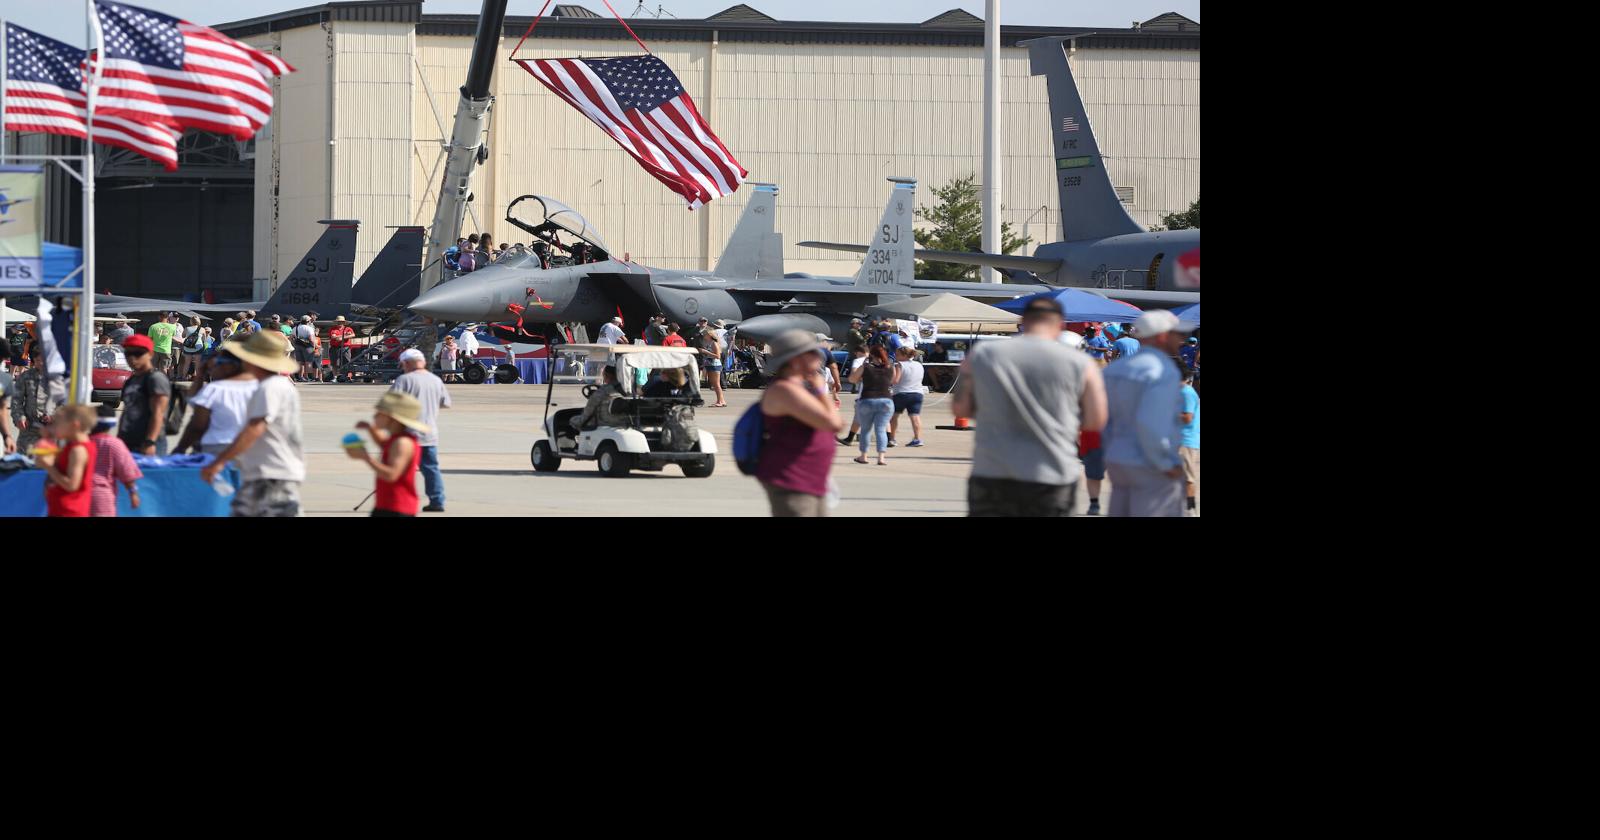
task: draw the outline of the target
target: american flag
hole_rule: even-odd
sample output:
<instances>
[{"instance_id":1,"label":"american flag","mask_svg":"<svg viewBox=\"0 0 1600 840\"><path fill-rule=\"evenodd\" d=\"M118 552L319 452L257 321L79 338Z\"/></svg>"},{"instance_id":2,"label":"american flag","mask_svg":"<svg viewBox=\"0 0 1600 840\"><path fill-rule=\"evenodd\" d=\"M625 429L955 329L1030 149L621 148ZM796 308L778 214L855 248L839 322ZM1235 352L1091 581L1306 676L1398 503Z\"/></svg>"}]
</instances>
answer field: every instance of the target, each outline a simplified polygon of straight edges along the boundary
<instances>
[{"instance_id":1,"label":"american flag","mask_svg":"<svg viewBox=\"0 0 1600 840\"><path fill-rule=\"evenodd\" d=\"M1062 117L1062 132L1073 132L1079 130L1079 126L1074 117Z\"/></svg>"},{"instance_id":2,"label":"american flag","mask_svg":"<svg viewBox=\"0 0 1600 840\"><path fill-rule=\"evenodd\" d=\"M648 55L599 59L515 60L528 72L602 128L653 176L685 199L692 210L716 198L733 193L748 174L714 134L673 72L660 58Z\"/></svg>"},{"instance_id":3,"label":"american flag","mask_svg":"<svg viewBox=\"0 0 1600 840\"><path fill-rule=\"evenodd\" d=\"M269 78L286 74L294 69L282 60L202 26L198 26L155 11L103 0L96 0L96 12L103 36L105 58L100 73L96 110L111 116L180 128L195 128L248 141L268 120L274 103Z\"/></svg>"},{"instance_id":4,"label":"american flag","mask_svg":"<svg viewBox=\"0 0 1600 840\"><path fill-rule=\"evenodd\" d=\"M81 138L87 137L85 79L86 51L8 23L5 30L6 47L4 129L15 131L36 131ZM128 149L162 163L167 172L177 169L176 143L182 132L166 126L152 125L105 114L97 108L94 123L94 141Z\"/></svg>"}]
</instances>

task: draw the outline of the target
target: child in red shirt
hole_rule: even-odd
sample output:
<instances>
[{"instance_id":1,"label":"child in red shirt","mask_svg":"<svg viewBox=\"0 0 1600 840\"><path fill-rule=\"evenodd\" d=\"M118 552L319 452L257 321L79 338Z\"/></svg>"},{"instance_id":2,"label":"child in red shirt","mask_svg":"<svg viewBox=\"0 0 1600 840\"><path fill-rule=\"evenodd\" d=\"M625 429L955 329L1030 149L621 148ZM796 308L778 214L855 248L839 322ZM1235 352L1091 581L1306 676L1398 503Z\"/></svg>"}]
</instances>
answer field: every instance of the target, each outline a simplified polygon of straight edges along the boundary
<instances>
[{"instance_id":1,"label":"child in red shirt","mask_svg":"<svg viewBox=\"0 0 1600 840\"><path fill-rule=\"evenodd\" d=\"M94 470L96 455L95 448L88 437L97 419L93 408L82 404L70 404L57 409L50 426L50 435L60 442L60 449L53 459L40 458L47 477L45 490L48 517L90 517Z\"/></svg>"},{"instance_id":2,"label":"child in red shirt","mask_svg":"<svg viewBox=\"0 0 1600 840\"><path fill-rule=\"evenodd\" d=\"M376 406L373 423L359 422L357 428L366 430L381 448L381 460L373 458L359 441L346 446L347 454L353 459L365 462L376 474L376 502L372 517L416 517L420 505L416 487L416 478L422 448L410 430L428 432L431 428L421 422L422 405L414 396L392 390L384 394Z\"/></svg>"}]
</instances>

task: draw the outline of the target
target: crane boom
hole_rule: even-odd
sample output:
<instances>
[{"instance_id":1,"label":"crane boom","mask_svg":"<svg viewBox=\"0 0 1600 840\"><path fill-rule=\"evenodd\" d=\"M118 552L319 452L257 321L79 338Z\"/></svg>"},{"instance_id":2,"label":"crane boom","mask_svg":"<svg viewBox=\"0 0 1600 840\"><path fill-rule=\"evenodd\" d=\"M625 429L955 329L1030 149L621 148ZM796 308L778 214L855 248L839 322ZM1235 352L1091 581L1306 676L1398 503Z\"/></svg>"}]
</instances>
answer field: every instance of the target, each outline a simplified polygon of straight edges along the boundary
<instances>
[{"instance_id":1,"label":"crane boom","mask_svg":"<svg viewBox=\"0 0 1600 840\"><path fill-rule=\"evenodd\" d=\"M490 85L508 0L483 0L466 82L462 85L452 130L446 149L447 154L434 217L429 229L421 288L424 293L442 280L444 269L443 254L459 237L471 193L471 181L475 168L487 158L485 139L493 98L490 93Z\"/></svg>"}]
</instances>

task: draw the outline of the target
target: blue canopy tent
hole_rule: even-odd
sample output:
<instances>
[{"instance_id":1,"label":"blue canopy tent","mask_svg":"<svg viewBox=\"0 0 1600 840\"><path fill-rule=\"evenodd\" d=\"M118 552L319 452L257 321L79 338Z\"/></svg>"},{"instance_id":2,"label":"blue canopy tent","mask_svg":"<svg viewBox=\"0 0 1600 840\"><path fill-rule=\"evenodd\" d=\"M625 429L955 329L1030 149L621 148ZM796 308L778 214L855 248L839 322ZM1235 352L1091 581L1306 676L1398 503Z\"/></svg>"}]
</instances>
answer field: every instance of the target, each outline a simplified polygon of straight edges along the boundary
<instances>
[{"instance_id":1,"label":"blue canopy tent","mask_svg":"<svg viewBox=\"0 0 1600 840\"><path fill-rule=\"evenodd\" d=\"M43 246L44 286L62 289L82 289L82 252L80 248L45 242Z\"/></svg>"},{"instance_id":2,"label":"blue canopy tent","mask_svg":"<svg viewBox=\"0 0 1600 840\"><path fill-rule=\"evenodd\" d=\"M1172 310L1172 313L1177 316L1182 324L1199 326L1200 322L1200 304L1197 303L1192 305Z\"/></svg>"},{"instance_id":3,"label":"blue canopy tent","mask_svg":"<svg viewBox=\"0 0 1600 840\"><path fill-rule=\"evenodd\" d=\"M1055 299L1063 309L1064 320L1071 322L1112 322L1131 323L1143 313L1139 308L1117 301L1111 300L1081 289L1065 288L1021 297L995 305L1000 309L1020 313L1031 300L1049 297Z\"/></svg>"}]
</instances>

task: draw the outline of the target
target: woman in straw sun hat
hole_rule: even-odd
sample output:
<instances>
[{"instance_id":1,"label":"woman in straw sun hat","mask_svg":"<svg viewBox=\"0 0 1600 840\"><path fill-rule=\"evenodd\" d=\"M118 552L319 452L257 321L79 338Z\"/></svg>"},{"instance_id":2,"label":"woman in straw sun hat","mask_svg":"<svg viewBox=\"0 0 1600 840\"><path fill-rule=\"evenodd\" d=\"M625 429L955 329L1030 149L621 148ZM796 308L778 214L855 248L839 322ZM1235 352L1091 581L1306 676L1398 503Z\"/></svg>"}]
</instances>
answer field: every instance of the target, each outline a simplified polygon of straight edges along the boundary
<instances>
[{"instance_id":1,"label":"woman in straw sun hat","mask_svg":"<svg viewBox=\"0 0 1600 840\"><path fill-rule=\"evenodd\" d=\"M416 397L399 391L388 391L377 402L373 423L359 422L356 427L366 430L381 449L381 459L375 459L365 448L353 445L345 448L349 457L367 464L376 474L376 503L372 517L416 517L420 504L415 484L422 449L414 432L430 432L431 428L421 421L422 405Z\"/></svg>"},{"instance_id":2,"label":"woman in straw sun hat","mask_svg":"<svg viewBox=\"0 0 1600 840\"><path fill-rule=\"evenodd\" d=\"M231 515L241 517L294 517L299 515L299 488L305 477L299 395L283 375L299 367L286 354L290 343L280 331L262 330L242 339L236 335L223 349L241 362L259 384L249 400L245 413L245 424L231 444L200 472L201 479L210 484L229 461L238 458L243 482L233 498Z\"/></svg>"}]
</instances>

